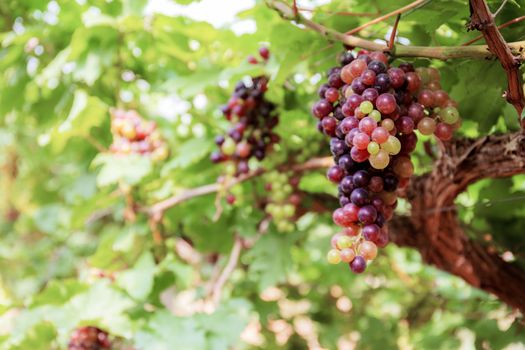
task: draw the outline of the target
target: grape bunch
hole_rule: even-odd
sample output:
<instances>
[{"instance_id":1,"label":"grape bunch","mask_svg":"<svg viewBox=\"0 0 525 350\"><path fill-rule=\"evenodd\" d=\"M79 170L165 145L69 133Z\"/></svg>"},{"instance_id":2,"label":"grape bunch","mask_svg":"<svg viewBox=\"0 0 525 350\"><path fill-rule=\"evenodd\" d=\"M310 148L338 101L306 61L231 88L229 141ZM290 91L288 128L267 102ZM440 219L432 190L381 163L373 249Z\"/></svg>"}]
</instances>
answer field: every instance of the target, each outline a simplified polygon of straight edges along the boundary
<instances>
[{"instance_id":1,"label":"grape bunch","mask_svg":"<svg viewBox=\"0 0 525 350\"><path fill-rule=\"evenodd\" d=\"M215 141L220 150L211 153L211 161L217 163L231 161L234 166L231 171L236 176L249 173L249 160L253 157L259 161L263 160L273 145L281 139L273 130L279 121L275 105L265 99L264 95L267 90L268 78L264 76L251 78L247 81L241 81L236 84L234 92L227 105L222 107L222 112L224 116L232 125L226 136L217 136ZM269 56L270 54L262 51Z\"/></svg>"},{"instance_id":2,"label":"grape bunch","mask_svg":"<svg viewBox=\"0 0 525 350\"><path fill-rule=\"evenodd\" d=\"M111 152L115 154L137 154L146 156L150 156L153 161L160 161L164 160L168 157L169 153L168 145L162 137L155 122L150 121L146 121L141 117L139 113L134 110L111 109L111 129L113 136L113 142L110 147Z\"/></svg>"},{"instance_id":3,"label":"grape bunch","mask_svg":"<svg viewBox=\"0 0 525 350\"><path fill-rule=\"evenodd\" d=\"M104 331L96 327L88 326L84 326L76 329L71 336L68 347L68 350L94 350L111 349L111 344L108 337L108 334Z\"/></svg>"},{"instance_id":4,"label":"grape bunch","mask_svg":"<svg viewBox=\"0 0 525 350\"><path fill-rule=\"evenodd\" d=\"M291 174L283 173L277 171L273 171L265 174L264 179L266 183L265 189L268 193L268 201L265 208L266 212L271 216L278 231L281 232L291 232L294 228L293 219L296 213L296 207L301 203L301 198L297 191L300 178L291 176Z\"/></svg>"},{"instance_id":5,"label":"grape bunch","mask_svg":"<svg viewBox=\"0 0 525 350\"><path fill-rule=\"evenodd\" d=\"M381 52L369 52L362 50L355 57L350 50L341 56L341 66L330 69L327 83L319 88L320 100L313 105L312 114L319 119L318 130L331 137L330 148L336 164L327 171L327 178L338 185L340 207L333 212L333 221L344 229L331 240L332 247L327 256L329 263L336 264L340 262L348 263L353 272L360 273L365 270L368 262L376 257L378 247L384 247L389 241L386 223L392 216L397 203L396 190L406 187L414 170L409 154L416 148L417 139L416 130L425 135L433 134L445 141L451 138L453 130L459 126L459 115L455 104L441 88L439 82L439 72L433 68L421 68L416 70L411 64L403 63L396 67L390 66L386 55Z\"/></svg>"}]
</instances>

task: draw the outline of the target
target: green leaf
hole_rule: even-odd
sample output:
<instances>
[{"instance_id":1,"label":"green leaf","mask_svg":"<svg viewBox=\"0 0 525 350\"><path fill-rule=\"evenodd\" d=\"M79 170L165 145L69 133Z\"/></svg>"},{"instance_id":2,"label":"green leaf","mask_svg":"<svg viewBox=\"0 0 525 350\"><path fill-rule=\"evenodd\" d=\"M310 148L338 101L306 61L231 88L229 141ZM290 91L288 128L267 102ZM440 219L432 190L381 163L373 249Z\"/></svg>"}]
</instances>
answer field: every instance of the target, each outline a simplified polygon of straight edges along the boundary
<instances>
[{"instance_id":1,"label":"green leaf","mask_svg":"<svg viewBox=\"0 0 525 350\"><path fill-rule=\"evenodd\" d=\"M102 187L121 182L131 185L137 184L153 170L152 163L150 158L135 154L123 156L122 155L106 154L100 154L92 161L92 166L101 167L97 177L97 182L98 186Z\"/></svg>"},{"instance_id":2,"label":"green leaf","mask_svg":"<svg viewBox=\"0 0 525 350\"><path fill-rule=\"evenodd\" d=\"M75 136L85 136L89 135L91 128L101 125L104 120L107 116L107 107L98 97L89 96L87 92L83 90L77 90L75 93L72 107L67 118L51 132L51 142L54 152L62 151L69 139Z\"/></svg>"},{"instance_id":3,"label":"green leaf","mask_svg":"<svg viewBox=\"0 0 525 350\"><path fill-rule=\"evenodd\" d=\"M122 272L118 278L118 284L127 291L129 295L138 300L144 300L148 295L152 289L154 276L156 270L156 266L152 254L146 251L139 259L132 269Z\"/></svg>"},{"instance_id":4,"label":"green leaf","mask_svg":"<svg viewBox=\"0 0 525 350\"><path fill-rule=\"evenodd\" d=\"M213 140L204 138L195 138L197 139L192 139L186 142L177 148L177 155L172 158L162 169L162 174L165 175L171 171L176 169L185 168L201 160L210 153L214 146Z\"/></svg>"}]
</instances>

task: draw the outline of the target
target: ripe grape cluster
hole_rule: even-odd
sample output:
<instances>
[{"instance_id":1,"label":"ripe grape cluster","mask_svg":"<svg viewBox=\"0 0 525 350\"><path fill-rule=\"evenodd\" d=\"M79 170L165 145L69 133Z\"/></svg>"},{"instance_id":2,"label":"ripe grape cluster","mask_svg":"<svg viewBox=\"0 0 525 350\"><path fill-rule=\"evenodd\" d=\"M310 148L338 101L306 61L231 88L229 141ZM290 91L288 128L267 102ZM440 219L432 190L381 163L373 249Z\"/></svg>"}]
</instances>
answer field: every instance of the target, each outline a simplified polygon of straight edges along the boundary
<instances>
[{"instance_id":1,"label":"ripe grape cluster","mask_svg":"<svg viewBox=\"0 0 525 350\"><path fill-rule=\"evenodd\" d=\"M96 350L109 349L111 348L111 344L108 338L108 334L104 331L96 327L88 326L84 326L76 329L71 336L68 347L68 350Z\"/></svg>"},{"instance_id":2,"label":"ripe grape cluster","mask_svg":"<svg viewBox=\"0 0 525 350\"><path fill-rule=\"evenodd\" d=\"M441 140L450 140L454 129L459 126L459 114L448 94L441 90L439 72L433 68L420 68L416 70L411 64L403 63L396 67L389 66L388 57L381 52L359 51L356 58L350 50L341 55L340 66L330 69L327 83L319 88L320 100L313 105L312 114L319 119L318 130L331 137L330 148L336 164L327 171L327 178L338 185L340 207L333 212L333 221L344 229L332 238L332 247L327 256L329 263L336 264L342 261L348 264L353 272L360 273L365 270L368 262L376 257L378 247L384 247L389 241L386 223L392 216L397 203L396 190L406 187L414 170L409 154L415 149L417 141L416 130L425 135L433 134Z\"/></svg>"},{"instance_id":3,"label":"ripe grape cluster","mask_svg":"<svg viewBox=\"0 0 525 350\"><path fill-rule=\"evenodd\" d=\"M169 154L168 146L157 128L156 122L146 121L141 117L139 113L134 110L111 109L111 129L113 136L113 142L110 148L111 152L117 154L137 154L151 157L152 161L160 161L165 160Z\"/></svg>"},{"instance_id":4,"label":"ripe grape cluster","mask_svg":"<svg viewBox=\"0 0 525 350\"><path fill-rule=\"evenodd\" d=\"M211 155L212 162L217 163L228 161L232 161L235 166L232 171L235 176L241 175L249 172L249 160L253 157L260 161L264 159L266 155L270 150L272 145L278 142L280 138L273 130L280 120L274 104L266 100L264 95L267 90L268 80L267 76L261 76L241 81L236 84L233 96L229 99L228 104L222 107L222 112L225 117L232 125L226 136L217 136L215 141L219 149ZM261 48L260 52L262 57L269 57L269 53Z\"/></svg>"},{"instance_id":5,"label":"ripe grape cluster","mask_svg":"<svg viewBox=\"0 0 525 350\"><path fill-rule=\"evenodd\" d=\"M293 218L296 213L296 207L300 204L301 198L297 191L299 183L299 178L291 176L291 174L283 173L277 171L273 171L266 174L264 177L265 183L266 181L265 189L268 193L268 201L265 208L266 212L271 216L276 227L279 232L289 232L294 230Z\"/></svg>"}]
</instances>

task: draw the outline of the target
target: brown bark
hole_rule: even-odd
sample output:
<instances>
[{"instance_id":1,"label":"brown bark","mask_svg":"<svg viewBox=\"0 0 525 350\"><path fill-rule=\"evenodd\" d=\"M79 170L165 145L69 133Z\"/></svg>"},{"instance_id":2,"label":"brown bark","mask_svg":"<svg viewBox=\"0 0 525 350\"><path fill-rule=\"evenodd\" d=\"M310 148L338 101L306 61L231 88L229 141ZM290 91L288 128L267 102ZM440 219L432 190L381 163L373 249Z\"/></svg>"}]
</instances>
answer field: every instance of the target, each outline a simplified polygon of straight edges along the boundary
<instances>
[{"instance_id":1,"label":"brown bark","mask_svg":"<svg viewBox=\"0 0 525 350\"><path fill-rule=\"evenodd\" d=\"M414 179L407 193L407 198L412 206L412 217L397 217L389 224L392 242L402 246L408 246L418 249L426 262L460 277L470 284L493 294L509 305L525 312L525 271L513 264L505 262L497 254L489 252L483 245L468 238L459 223L454 205L455 198L471 184L483 178L502 178L525 172L525 136L520 133L490 136L475 140L458 140L443 147L441 156L436 163L432 172Z\"/></svg>"},{"instance_id":2,"label":"brown bark","mask_svg":"<svg viewBox=\"0 0 525 350\"><path fill-rule=\"evenodd\" d=\"M519 71L520 61L519 57L514 56L511 50L495 24L494 17L489 8L485 0L470 0L471 20L468 26L469 29L476 29L482 32L489 49L498 58L506 73L508 82L508 88L505 94L507 101L513 105L517 111L522 128L525 128L525 119L522 118L522 114L525 104L525 99L522 86L521 75Z\"/></svg>"}]
</instances>

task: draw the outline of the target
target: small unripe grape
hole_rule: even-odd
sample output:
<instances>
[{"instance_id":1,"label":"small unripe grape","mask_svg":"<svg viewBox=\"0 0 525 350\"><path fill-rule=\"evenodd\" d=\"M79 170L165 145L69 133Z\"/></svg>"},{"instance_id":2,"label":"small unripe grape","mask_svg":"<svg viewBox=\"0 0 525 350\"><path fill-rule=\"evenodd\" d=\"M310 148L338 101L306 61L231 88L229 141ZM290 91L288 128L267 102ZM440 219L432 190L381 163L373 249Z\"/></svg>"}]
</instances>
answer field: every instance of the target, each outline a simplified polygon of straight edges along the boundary
<instances>
[{"instance_id":1,"label":"small unripe grape","mask_svg":"<svg viewBox=\"0 0 525 350\"><path fill-rule=\"evenodd\" d=\"M424 135L430 135L434 132L436 127L436 123L435 120L429 117L423 117L417 126L418 130Z\"/></svg>"},{"instance_id":2,"label":"small unripe grape","mask_svg":"<svg viewBox=\"0 0 525 350\"><path fill-rule=\"evenodd\" d=\"M373 119L377 122L379 123L381 120L381 113L375 109L370 112L368 116Z\"/></svg>"},{"instance_id":3,"label":"small unripe grape","mask_svg":"<svg viewBox=\"0 0 525 350\"><path fill-rule=\"evenodd\" d=\"M341 258L340 253L337 249L331 249L327 254L327 259L328 263L333 264L338 264L341 262Z\"/></svg>"},{"instance_id":4,"label":"small unripe grape","mask_svg":"<svg viewBox=\"0 0 525 350\"><path fill-rule=\"evenodd\" d=\"M368 114L372 112L374 107L372 103L369 101L363 101L360 105L359 107L362 113L363 112L364 114Z\"/></svg>"},{"instance_id":5,"label":"small unripe grape","mask_svg":"<svg viewBox=\"0 0 525 350\"><path fill-rule=\"evenodd\" d=\"M449 124L453 124L457 122L459 118L459 113L456 108L452 107L445 107L439 111L439 116L445 123Z\"/></svg>"},{"instance_id":6,"label":"small unripe grape","mask_svg":"<svg viewBox=\"0 0 525 350\"><path fill-rule=\"evenodd\" d=\"M374 155L378 153L380 149L380 148L379 144L373 141L369 143L367 147L367 151L371 154L369 155Z\"/></svg>"},{"instance_id":7,"label":"small unripe grape","mask_svg":"<svg viewBox=\"0 0 525 350\"><path fill-rule=\"evenodd\" d=\"M224 155L230 156L234 154L236 150L236 145L234 140L230 138L227 138L222 145L221 148L222 151Z\"/></svg>"},{"instance_id":8,"label":"small unripe grape","mask_svg":"<svg viewBox=\"0 0 525 350\"><path fill-rule=\"evenodd\" d=\"M387 140L387 141L382 144L381 143L381 148L388 152L390 154L394 155L399 153L401 149L401 144L398 138L395 137L390 135Z\"/></svg>"},{"instance_id":9,"label":"small unripe grape","mask_svg":"<svg viewBox=\"0 0 525 350\"><path fill-rule=\"evenodd\" d=\"M348 248L352 246L352 240L349 236L343 235L339 237L337 241L337 248L341 250L341 249Z\"/></svg>"},{"instance_id":10,"label":"small unripe grape","mask_svg":"<svg viewBox=\"0 0 525 350\"><path fill-rule=\"evenodd\" d=\"M383 120L382 119L381 126L384 128L388 131L390 131L394 129L395 125L393 120L388 118Z\"/></svg>"},{"instance_id":11,"label":"small unripe grape","mask_svg":"<svg viewBox=\"0 0 525 350\"><path fill-rule=\"evenodd\" d=\"M359 251L360 255L364 257L367 260L373 260L377 255L377 247L373 242L369 241L363 241L359 246Z\"/></svg>"},{"instance_id":12,"label":"small unripe grape","mask_svg":"<svg viewBox=\"0 0 525 350\"><path fill-rule=\"evenodd\" d=\"M349 263L354 260L355 256L356 255L354 250L351 248L345 248L340 251L340 257L342 262Z\"/></svg>"},{"instance_id":13,"label":"small unripe grape","mask_svg":"<svg viewBox=\"0 0 525 350\"><path fill-rule=\"evenodd\" d=\"M380 149L376 154L372 155L369 156L369 161L372 167L376 169L383 169L387 167L390 161L390 158L387 151Z\"/></svg>"},{"instance_id":14,"label":"small unripe grape","mask_svg":"<svg viewBox=\"0 0 525 350\"><path fill-rule=\"evenodd\" d=\"M416 67L416 72L419 76L423 85L424 85L428 84L431 80L431 77L429 72L427 68L425 67L418 67L417 69Z\"/></svg>"}]
</instances>

